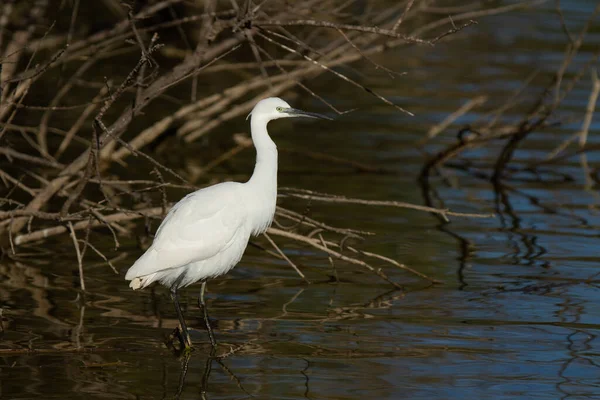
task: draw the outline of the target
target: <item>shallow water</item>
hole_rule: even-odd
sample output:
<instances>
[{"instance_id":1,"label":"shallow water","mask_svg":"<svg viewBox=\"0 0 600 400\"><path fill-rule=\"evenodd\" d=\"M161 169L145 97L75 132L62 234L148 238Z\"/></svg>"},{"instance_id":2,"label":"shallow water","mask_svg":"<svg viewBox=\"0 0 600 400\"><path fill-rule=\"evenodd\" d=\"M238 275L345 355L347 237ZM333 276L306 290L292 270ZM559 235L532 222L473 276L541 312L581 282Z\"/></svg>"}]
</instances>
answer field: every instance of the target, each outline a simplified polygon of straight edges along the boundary
<instances>
[{"instance_id":1,"label":"shallow water","mask_svg":"<svg viewBox=\"0 0 600 400\"><path fill-rule=\"evenodd\" d=\"M563 182L550 173L542 183L528 179L514 180L498 201L490 182L449 168L459 186L445 187L436 177L433 181L438 196L452 211L497 213L492 219L453 218L448 224L428 214L403 209L311 204L311 216L334 225L378 232L360 247L389 256L445 283L434 285L386 266L388 275L406 287L402 292L357 267L336 263L339 284L326 256L286 242L279 242L313 282L307 286L290 267L251 247L232 273L209 284L208 304L221 352L232 350L221 362L209 357L210 348L196 301L198 286L185 290L186 314L197 348L189 358L175 356L162 342L178 322L164 288L132 292L121 276L140 252L134 240L122 243L117 276L102 262L85 266L88 295L78 295L79 280L75 260L49 257L42 261L0 264L0 297L4 311L4 332L0 344L1 398L111 398L307 399L566 398L600 398L599 226L598 194L586 188L578 157L569 159L551 169L574 178ZM380 61L388 67L409 74L392 80L365 63L359 66L363 82L418 114L410 118L349 87L322 76L314 86L340 109L360 108L330 124L283 123L269 126L282 151L279 184L370 199L425 203L423 192L416 179L425 159L414 146L433 124L439 122L467 100L485 92L493 104L501 104L537 67L541 74L530 89L536 94L561 62L565 39L550 5L544 11L530 10L481 19L474 32L431 49L419 47L385 54ZM516 156L515 166L521 166L551 149L561 136L578 131L579 122L530 136ZM391 174L358 173L351 167L312 160L285 152L289 149L323 152L391 170ZM596 2L580 1L563 5L569 26L577 32ZM582 113L590 91L582 85L569 97L560 113ZM501 143L464 154L472 162L493 162ZM233 163L234 172L243 178L251 168L254 154L248 150ZM442 132L427 149L430 153L456 140L455 129ZM326 111L318 102L305 97L294 100L299 108ZM599 44L597 27L583 54L575 62L583 62ZM598 152L589 152L586 159L597 176ZM60 239L48 245L47 250L69 248L70 242ZM457 121L456 127L481 117L475 110ZM306 203L282 199L280 203L302 210ZM593 123L589 141L597 145L598 122Z\"/></svg>"}]
</instances>

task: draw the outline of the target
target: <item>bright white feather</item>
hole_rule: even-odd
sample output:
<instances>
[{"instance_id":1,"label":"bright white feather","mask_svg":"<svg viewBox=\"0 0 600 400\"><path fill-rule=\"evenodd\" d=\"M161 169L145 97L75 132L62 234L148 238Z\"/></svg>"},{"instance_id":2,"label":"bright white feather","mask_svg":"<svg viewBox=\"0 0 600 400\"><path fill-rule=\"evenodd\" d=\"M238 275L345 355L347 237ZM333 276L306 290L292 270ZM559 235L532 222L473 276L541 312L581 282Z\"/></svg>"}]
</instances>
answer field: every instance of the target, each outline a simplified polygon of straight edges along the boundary
<instances>
[{"instance_id":1,"label":"bright white feather","mask_svg":"<svg viewBox=\"0 0 600 400\"><path fill-rule=\"evenodd\" d=\"M242 183L227 182L196 191L186 196L172 208L159 227L152 245L134 264L127 272L126 279L131 281L131 287L135 289L144 287L157 280L169 287L184 271L178 271L189 264L202 262L207 267L201 270L196 266L186 274L199 278L186 283L190 284L200 279L218 276L225 273L236 264L230 265L233 261L238 262L245 249L250 233L247 220L248 210L242 199L245 191ZM244 243L243 247L238 243Z\"/></svg>"}]
</instances>

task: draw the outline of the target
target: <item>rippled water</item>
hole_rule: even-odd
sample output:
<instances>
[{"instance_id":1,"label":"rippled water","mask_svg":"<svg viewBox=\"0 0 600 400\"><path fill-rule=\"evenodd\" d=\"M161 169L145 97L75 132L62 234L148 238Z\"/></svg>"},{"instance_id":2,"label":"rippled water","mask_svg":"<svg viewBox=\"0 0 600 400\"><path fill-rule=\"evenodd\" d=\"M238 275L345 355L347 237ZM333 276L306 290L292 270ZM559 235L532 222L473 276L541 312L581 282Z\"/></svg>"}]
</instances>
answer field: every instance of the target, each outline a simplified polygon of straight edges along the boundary
<instances>
[{"instance_id":1,"label":"rippled water","mask_svg":"<svg viewBox=\"0 0 600 400\"><path fill-rule=\"evenodd\" d=\"M123 258L115 262L121 275L116 275L104 264L86 265L87 296L77 294L78 280L76 261L52 258L50 251L70 245L60 239L49 245L46 261L0 264L0 297L4 311L4 331L0 345L0 398L161 398L258 399L543 398L600 398L599 216L597 191L586 189L579 158L569 158L551 169L573 178L564 181L549 173L542 182L526 178L511 181L503 196L497 196L489 181L447 168L459 185L451 188L434 179L437 198L456 211L497 213L495 219L453 219L449 225L428 214L389 208L312 204L311 215L335 225L375 231L379 234L362 244L362 248L383 253L445 283L435 286L388 267L389 275L406 286L405 291L392 291L389 285L353 266L338 264L339 284L326 257L289 244L283 246L314 283L306 286L290 267L251 248L234 272L209 284L208 304L222 352L231 347L231 354L220 361L208 357L210 348L196 302L197 286L185 291L186 314L197 349L189 358L177 358L163 343L163 338L178 324L164 288L135 292L128 289L122 273L140 253L134 241L122 243ZM423 191L416 180L425 159L414 145L431 127L477 94L489 94L491 104L502 104L537 68L540 72L530 89L534 98L561 62L565 39L551 5L544 8L485 18L469 33L433 48L418 47L381 56L386 66L410 75L393 79L362 64L363 82L418 114L411 119L348 87L335 85L331 77L319 77L320 92L342 109L361 107L330 125L295 123L270 126L282 151L280 184L364 198L424 203ZM516 156L515 166L522 166L554 147L560 137L579 130L579 122L531 135ZM315 161L285 152L289 149L319 151L392 170L393 174L356 173L351 167ZM575 1L564 4L568 27L578 32L595 1ZM582 113L590 91L583 84L572 92L560 114ZM493 162L501 143L464 154L472 162ZM456 140L455 129L442 132L427 149L430 153ZM584 62L598 48L598 23L577 62ZM253 154L248 150L235 164L241 177L251 169ZM599 154L589 151L587 160L597 179ZM317 102L304 98L294 100L302 108L319 111ZM474 111L458 120L456 127L483 116ZM597 145L598 122L593 123L589 141Z\"/></svg>"}]
</instances>

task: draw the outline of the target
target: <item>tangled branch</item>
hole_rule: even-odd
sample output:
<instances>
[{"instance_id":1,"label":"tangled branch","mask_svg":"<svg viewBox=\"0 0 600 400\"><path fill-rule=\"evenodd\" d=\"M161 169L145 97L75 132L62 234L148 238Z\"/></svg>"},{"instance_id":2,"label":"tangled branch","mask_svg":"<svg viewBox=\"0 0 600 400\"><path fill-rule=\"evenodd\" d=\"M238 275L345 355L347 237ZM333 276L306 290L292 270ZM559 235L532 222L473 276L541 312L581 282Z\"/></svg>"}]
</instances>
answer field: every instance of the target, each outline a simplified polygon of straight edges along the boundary
<instances>
[{"instance_id":1,"label":"tangled branch","mask_svg":"<svg viewBox=\"0 0 600 400\"><path fill-rule=\"evenodd\" d=\"M251 6L233 1L227 5L208 0L201 14L181 0L164 0L131 8L123 3L122 18L86 37L75 25L77 10L63 13L65 30L47 22L47 1L19 2L11 11L12 15L0 51L1 72L0 77L0 145L2 189L0 219L1 246L11 256L18 256L19 249L68 232L80 263L81 285L84 289L83 265L87 247L108 261L91 230L108 233L117 248L122 238L131 237L137 226L132 221L160 219L168 209L167 199L179 197L182 188L194 189L196 180L207 177L208 172L251 146L248 138L242 134L233 135L234 146L206 162L200 171L191 172L169 165L160 149L164 142L172 143L171 134L187 143L195 142L232 119L245 116L258 99L281 94L298 86L338 114L344 114L305 84L321 74L329 74L406 114L405 108L350 77L348 66L363 59L391 78L404 76L372 61L371 56L412 46L432 46L473 25L478 12L494 13L494 9L470 9L452 17L428 17L428 24L419 23L426 9L409 0L381 9L372 6L366 14L353 15L353 1L313 0L298 2L264 2ZM271 254L283 258L303 277L303 272L270 236L275 236L313 248L332 259L354 264L399 287L382 269L362 259L376 260L429 280L436 281L394 260L347 244L348 240L359 240L372 234L347 227L335 227L292 209L279 208L267 241L277 250ZM316 203L360 204L369 207L392 206L433 213L444 218L486 216L400 202L357 199L285 188L282 195ZM50 85L57 86L51 99L41 105L36 99ZM99 65L119 65L105 77ZM382 171L354 161L353 166L377 173ZM315 15L331 15L330 21L316 19ZM215 82L210 91L198 87ZM200 32L193 40L190 31ZM346 162L329 157L329 162ZM77 19L78 25L90 22ZM239 78L231 79L233 71Z\"/></svg>"}]
</instances>

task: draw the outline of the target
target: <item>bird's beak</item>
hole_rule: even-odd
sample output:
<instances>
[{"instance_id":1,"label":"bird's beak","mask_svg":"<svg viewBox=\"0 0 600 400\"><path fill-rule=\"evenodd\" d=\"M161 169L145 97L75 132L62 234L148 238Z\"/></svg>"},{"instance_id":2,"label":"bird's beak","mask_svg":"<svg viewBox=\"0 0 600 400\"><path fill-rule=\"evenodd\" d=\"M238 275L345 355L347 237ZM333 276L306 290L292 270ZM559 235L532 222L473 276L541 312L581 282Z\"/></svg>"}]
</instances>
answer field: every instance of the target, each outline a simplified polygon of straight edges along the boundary
<instances>
[{"instance_id":1,"label":"bird's beak","mask_svg":"<svg viewBox=\"0 0 600 400\"><path fill-rule=\"evenodd\" d=\"M301 110L292 108L288 108L283 110L286 114L288 114L293 117L302 117L315 118L329 120L333 120L333 119L327 116L320 114L316 113L308 112Z\"/></svg>"}]
</instances>

